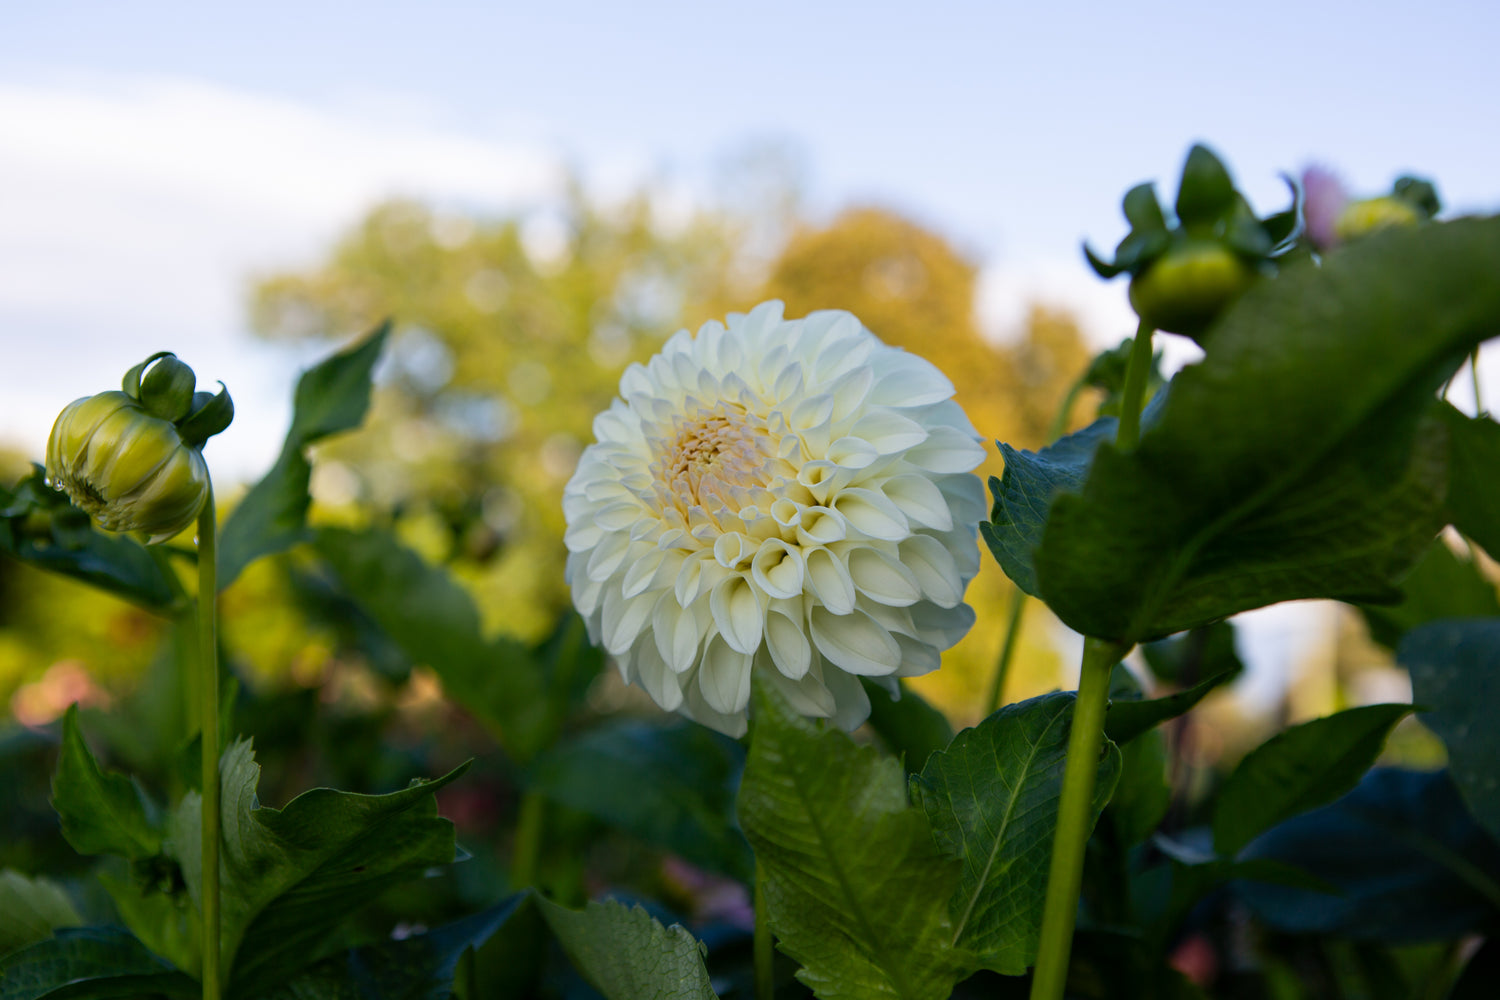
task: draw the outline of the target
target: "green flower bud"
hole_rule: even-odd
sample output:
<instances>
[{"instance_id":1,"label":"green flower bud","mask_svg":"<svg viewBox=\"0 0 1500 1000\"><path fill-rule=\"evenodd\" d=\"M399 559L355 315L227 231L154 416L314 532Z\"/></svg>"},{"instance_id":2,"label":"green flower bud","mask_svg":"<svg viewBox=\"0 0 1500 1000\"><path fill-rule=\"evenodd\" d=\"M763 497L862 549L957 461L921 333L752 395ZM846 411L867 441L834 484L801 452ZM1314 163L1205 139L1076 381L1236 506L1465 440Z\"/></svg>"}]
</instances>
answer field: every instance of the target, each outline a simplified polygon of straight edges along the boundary
<instances>
[{"instance_id":1,"label":"green flower bud","mask_svg":"<svg viewBox=\"0 0 1500 1000\"><path fill-rule=\"evenodd\" d=\"M184 443L173 422L150 413L142 403L123 391L110 391L77 400L64 409L53 426L47 449L46 472L52 485L65 491L74 503L110 531L144 531L151 543L167 540L191 525L208 497L209 475L201 451Z\"/></svg>"},{"instance_id":2,"label":"green flower bud","mask_svg":"<svg viewBox=\"0 0 1500 1000\"><path fill-rule=\"evenodd\" d=\"M1217 241L1189 238L1178 243L1133 278L1129 290L1129 300L1143 322L1154 328L1198 339L1229 304L1247 289L1257 273L1241 256Z\"/></svg>"},{"instance_id":3,"label":"green flower bud","mask_svg":"<svg viewBox=\"0 0 1500 1000\"><path fill-rule=\"evenodd\" d=\"M1337 239L1341 242L1346 242L1385 228L1404 226L1415 226L1425 218L1418 207L1406 199L1394 196L1384 196L1350 202L1338 215L1334 227Z\"/></svg>"}]
</instances>

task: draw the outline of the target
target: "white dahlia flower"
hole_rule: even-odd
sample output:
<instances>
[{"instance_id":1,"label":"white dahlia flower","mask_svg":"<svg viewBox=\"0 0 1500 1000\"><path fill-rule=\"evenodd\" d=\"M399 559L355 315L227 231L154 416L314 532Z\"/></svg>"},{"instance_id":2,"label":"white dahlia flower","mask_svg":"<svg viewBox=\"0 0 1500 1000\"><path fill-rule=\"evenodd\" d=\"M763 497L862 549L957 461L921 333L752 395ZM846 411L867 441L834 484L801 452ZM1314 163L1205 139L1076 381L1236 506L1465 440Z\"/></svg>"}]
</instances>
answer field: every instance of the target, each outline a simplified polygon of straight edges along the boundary
<instances>
[{"instance_id":1,"label":"white dahlia flower","mask_svg":"<svg viewBox=\"0 0 1500 1000\"><path fill-rule=\"evenodd\" d=\"M624 679L642 684L657 703L734 737L745 732L752 673L775 685L799 711L852 728L867 718L870 704L858 677L876 678L895 695L897 678L928 673L972 625L974 614L961 598L979 567L976 526L984 513L983 489L972 471L986 456L947 379L928 361L883 344L849 312L827 311L785 321L781 302L767 302L744 314L675 334L648 364L627 368L616 401L594 421L594 435L564 493L568 583L593 640L615 657Z\"/></svg>"}]
</instances>

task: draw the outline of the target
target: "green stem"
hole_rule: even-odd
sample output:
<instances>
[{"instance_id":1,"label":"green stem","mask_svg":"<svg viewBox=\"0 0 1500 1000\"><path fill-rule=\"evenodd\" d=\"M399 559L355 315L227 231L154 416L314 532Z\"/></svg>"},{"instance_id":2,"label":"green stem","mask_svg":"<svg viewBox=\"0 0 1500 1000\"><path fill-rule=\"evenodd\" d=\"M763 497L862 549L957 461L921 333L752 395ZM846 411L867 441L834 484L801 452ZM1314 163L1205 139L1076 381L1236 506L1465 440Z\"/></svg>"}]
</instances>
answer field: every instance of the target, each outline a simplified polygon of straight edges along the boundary
<instances>
[{"instance_id":1,"label":"green stem","mask_svg":"<svg viewBox=\"0 0 1500 1000\"><path fill-rule=\"evenodd\" d=\"M1483 415L1484 411L1482 400L1478 365L1480 349L1477 345L1471 352L1470 357L1471 374L1475 404L1475 410L1476 416Z\"/></svg>"},{"instance_id":2,"label":"green stem","mask_svg":"<svg viewBox=\"0 0 1500 1000\"><path fill-rule=\"evenodd\" d=\"M216 617L217 577L216 512L211 485L198 524L198 563L199 701L202 794L201 807L202 905L202 995L205 1000L218 1000L220 993L220 898L219 875L220 814L219 759L219 675L217 659Z\"/></svg>"},{"instance_id":3,"label":"green stem","mask_svg":"<svg viewBox=\"0 0 1500 1000\"><path fill-rule=\"evenodd\" d=\"M1140 417L1146 384L1152 361L1152 328L1142 322L1136 334L1128 364L1125 382L1123 389L1116 444L1121 451L1133 450L1139 439Z\"/></svg>"},{"instance_id":4,"label":"green stem","mask_svg":"<svg viewBox=\"0 0 1500 1000\"><path fill-rule=\"evenodd\" d=\"M987 714L992 714L1000 709L1006 681L1017 643L1022 615L1026 604L1027 596L1019 587L1014 591L1007 621L1006 629L996 668L986 700L988 707Z\"/></svg>"},{"instance_id":5,"label":"green stem","mask_svg":"<svg viewBox=\"0 0 1500 1000\"><path fill-rule=\"evenodd\" d=\"M1055 415L1048 434L1048 441L1054 441L1061 437L1067 428L1071 413L1078 397L1087 384L1085 375L1073 383L1065 395Z\"/></svg>"},{"instance_id":6,"label":"green stem","mask_svg":"<svg viewBox=\"0 0 1500 1000\"><path fill-rule=\"evenodd\" d=\"M536 791L526 790L520 800L516 834L512 852L511 883L513 891L532 885L535 880L545 816L545 801Z\"/></svg>"},{"instance_id":7,"label":"green stem","mask_svg":"<svg viewBox=\"0 0 1500 1000\"><path fill-rule=\"evenodd\" d=\"M1125 651L1123 646L1088 637L1084 645L1078 693L1071 724L1064 776L1039 939L1039 949L1030 1000L1061 1000L1066 983L1071 945L1080 893L1084 853L1092 824L1092 802L1103 733L1111 669Z\"/></svg>"},{"instance_id":8,"label":"green stem","mask_svg":"<svg viewBox=\"0 0 1500 1000\"><path fill-rule=\"evenodd\" d=\"M763 867L757 861L754 880L754 922L753 955L755 1000L774 1000L774 950L765 899L765 880Z\"/></svg>"}]
</instances>

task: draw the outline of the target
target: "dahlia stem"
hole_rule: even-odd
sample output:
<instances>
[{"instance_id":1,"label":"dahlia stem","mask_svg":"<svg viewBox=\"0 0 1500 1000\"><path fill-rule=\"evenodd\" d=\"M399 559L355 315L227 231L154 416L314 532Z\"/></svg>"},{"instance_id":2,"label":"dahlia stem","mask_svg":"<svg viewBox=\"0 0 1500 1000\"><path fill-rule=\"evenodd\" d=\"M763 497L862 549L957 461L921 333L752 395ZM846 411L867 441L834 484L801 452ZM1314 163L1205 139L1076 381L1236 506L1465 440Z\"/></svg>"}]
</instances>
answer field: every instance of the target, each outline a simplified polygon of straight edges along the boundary
<instances>
[{"instance_id":1,"label":"dahlia stem","mask_svg":"<svg viewBox=\"0 0 1500 1000\"><path fill-rule=\"evenodd\" d=\"M1481 388L1478 365L1480 353L1480 349L1477 345L1471 352L1470 357L1471 374L1475 405L1475 416L1482 416L1484 411L1481 394Z\"/></svg>"},{"instance_id":2,"label":"dahlia stem","mask_svg":"<svg viewBox=\"0 0 1500 1000\"><path fill-rule=\"evenodd\" d=\"M216 629L217 559L215 503L211 484L198 523L198 563L199 703L202 789L201 808L202 909L202 995L205 1000L218 1000L220 993L220 897L219 874L220 813L219 760L219 680Z\"/></svg>"},{"instance_id":3,"label":"dahlia stem","mask_svg":"<svg viewBox=\"0 0 1500 1000\"><path fill-rule=\"evenodd\" d=\"M1084 644L1078 692L1071 723L1063 783L1045 899L1038 954L1030 996L1032 1000L1060 1000L1063 996L1080 893L1085 848L1091 831L1092 801L1100 752L1111 670L1126 649L1119 645L1088 637Z\"/></svg>"},{"instance_id":4,"label":"dahlia stem","mask_svg":"<svg viewBox=\"0 0 1500 1000\"><path fill-rule=\"evenodd\" d=\"M774 948L765 899L765 880L763 867L757 862L755 866L753 907L754 919L753 954L755 1000L774 1000Z\"/></svg>"},{"instance_id":5,"label":"dahlia stem","mask_svg":"<svg viewBox=\"0 0 1500 1000\"><path fill-rule=\"evenodd\" d=\"M1122 452L1133 449L1139 440L1141 411L1148 374L1151 368L1153 329L1143 321L1139 326L1130 354L1122 396L1116 445Z\"/></svg>"},{"instance_id":6,"label":"dahlia stem","mask_svg":"<svg viewBox=\"0 0 1500 1000\"><path fill-rule=\"evenodd\" d=\"M517 891L534 883L541 845L545 816L545 801L536 791L528 790L522 793L519 806L516 833L512 851L511 880L512 891Z\"/></svg>"},{"instance_id":7,"label":"dahlia stem","mask_svg":"<svg viewBox=\"0 0 1500 1000\"><path fill-rule=\"evenodd\" d=\"M986 701L988 708L987 714L992 714L1001 708L1005 684L1018 640L1022 616L1027 600L1027 594L1018 587L1014 591L1009 611L1005 634L994 674Z\"/></svg>"}]
</instances>

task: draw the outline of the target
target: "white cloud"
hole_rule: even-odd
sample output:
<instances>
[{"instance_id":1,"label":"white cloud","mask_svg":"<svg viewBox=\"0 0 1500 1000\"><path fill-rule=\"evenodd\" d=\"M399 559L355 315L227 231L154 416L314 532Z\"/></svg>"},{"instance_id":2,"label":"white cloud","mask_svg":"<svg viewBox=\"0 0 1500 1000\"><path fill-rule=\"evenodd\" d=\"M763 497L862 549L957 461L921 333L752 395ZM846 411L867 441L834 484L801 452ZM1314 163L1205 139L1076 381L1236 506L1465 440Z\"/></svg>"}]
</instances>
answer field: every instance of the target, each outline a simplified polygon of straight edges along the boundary
<instances>
[{"instance_id":1,"label":"white cloud","mask_svg":"<svg viewBox=\"0 0 1500 1000\"><path fill-rule=\"evenodd\" d=\"M0 397L0 437L39 456L53 415L69 399L114 385L124 369L157 349L175 349L207 380L224 378L239 403L242 418L217 442L211 457L222 476L253 477L270 462L287 418L286 353L251 341L243 332L243 288L249 274L313 259L373 201L396 194L489 209L541 203L558 195L562 173L553 154L534 144L485 141L415 122L409 109L366 104L356 110L326 109L179 79L93 78L46 86L0 83L0 328L8 385Z\"/></svg>"}]
</instances>

